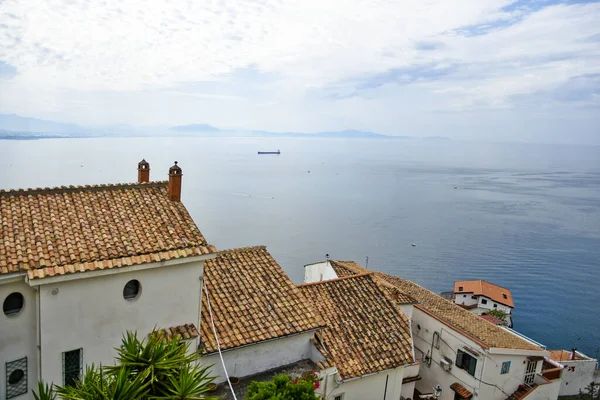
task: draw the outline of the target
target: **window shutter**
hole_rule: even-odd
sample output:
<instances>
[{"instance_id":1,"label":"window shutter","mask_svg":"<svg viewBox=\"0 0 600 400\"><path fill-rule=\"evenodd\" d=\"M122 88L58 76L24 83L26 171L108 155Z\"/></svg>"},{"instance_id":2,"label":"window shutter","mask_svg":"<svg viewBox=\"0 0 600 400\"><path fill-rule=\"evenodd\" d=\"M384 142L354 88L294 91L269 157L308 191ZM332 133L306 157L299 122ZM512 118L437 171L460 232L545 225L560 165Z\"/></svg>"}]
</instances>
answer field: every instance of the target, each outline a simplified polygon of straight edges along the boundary
<instances>
[{"instance_id":1,"label":"window shutter","mask_svg":"<svg viewBox=\"0 0 600 400\"><path fill-rule=\"evenodd\" d=\"M468 371L470 375L475 376L475 370L477 361L476 359L471 357L469 361L470 361L468 367Z\"/></svg>"},{"instance_id":2,"label":"window shutter","mask_svg":"<svg viewBox=\"0 0 600 400\"><path fill-rule=\"evenodd\" d=\"M464 354L461 350L458 350L457 355L456 362L456 366L459 366L457 367L462 368L463 364L463 360Z\"/></svg>"}]
</instances>

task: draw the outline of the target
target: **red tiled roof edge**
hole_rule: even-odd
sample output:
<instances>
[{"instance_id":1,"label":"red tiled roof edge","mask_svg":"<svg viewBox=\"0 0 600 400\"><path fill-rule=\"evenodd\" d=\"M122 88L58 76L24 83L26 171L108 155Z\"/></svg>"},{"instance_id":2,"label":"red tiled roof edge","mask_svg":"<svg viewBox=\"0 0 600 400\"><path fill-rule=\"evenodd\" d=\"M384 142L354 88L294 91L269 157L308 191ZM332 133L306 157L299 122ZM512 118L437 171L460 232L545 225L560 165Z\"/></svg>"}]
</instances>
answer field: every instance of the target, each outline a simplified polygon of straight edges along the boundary
<instances>
[{"instance_id":1,"label":"red tiled roof edge","mask_svg":"<svg viewBox=\"0 0 600 400\"><path fill-rule=\"evenodd\" d=\"M30 269L26 271L30 280L69 274L74 273L85 272L146 264L154 262L166 261L194 256L205 255L216 252L215 246L211 245L199 246L188 248L168 250L160 252L144 254L119 258L89 262L83 262L59 266Z\"/></svg>"},{"instance_id":2,"label":"red tiled roof edge","mask_svg":"<svg viewBox=\"0 0 600 400\"><path fill-rule=\"evenodd\" d=\"M50 187L40 188L12 189L5 190L0 188L0 196L11 196L32 195L45 194L57 192L65 193L69 193L85 191L106 190L132 189L154 187L162 187L168 185L168 181L163 181L142 182L109 184L85 185L75 186L71 185L67 186Z\"/></svg>"}]
</instances>

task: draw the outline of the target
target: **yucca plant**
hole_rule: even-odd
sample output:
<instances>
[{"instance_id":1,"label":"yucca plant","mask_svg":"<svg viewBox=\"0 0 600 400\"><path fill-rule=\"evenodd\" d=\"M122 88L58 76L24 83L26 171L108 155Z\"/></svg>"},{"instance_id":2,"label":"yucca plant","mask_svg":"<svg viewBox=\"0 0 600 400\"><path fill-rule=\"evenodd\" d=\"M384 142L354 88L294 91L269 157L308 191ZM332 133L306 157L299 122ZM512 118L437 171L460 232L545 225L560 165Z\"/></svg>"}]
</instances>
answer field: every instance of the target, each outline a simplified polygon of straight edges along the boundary
<instances>
[{"instance_id":1,"label":"yucca plant","mask_svg":"<svg viewBox=\"0 0 600 400\"><path fill-rule=\"evenodd\" d=\"M168 340L155 331L145 340L140 340L135 332L127 332L123 337L121 346L117 349L116 365L97 367L93 365L86 367L85 373L75 386L55 386L55 393L64 400L151 400L170 399L174 400L217 399L217 397L205 395L214 378L209 375L210 366L200 366L196 364L200 357L196 352L188 354L189 344L182 342L178 337ZM36 397L36 400L54 400L53 397ZM48 387L40 383L39 394ZM53 395L51 387L48 392Z\"/></svg>"}]
</instances>

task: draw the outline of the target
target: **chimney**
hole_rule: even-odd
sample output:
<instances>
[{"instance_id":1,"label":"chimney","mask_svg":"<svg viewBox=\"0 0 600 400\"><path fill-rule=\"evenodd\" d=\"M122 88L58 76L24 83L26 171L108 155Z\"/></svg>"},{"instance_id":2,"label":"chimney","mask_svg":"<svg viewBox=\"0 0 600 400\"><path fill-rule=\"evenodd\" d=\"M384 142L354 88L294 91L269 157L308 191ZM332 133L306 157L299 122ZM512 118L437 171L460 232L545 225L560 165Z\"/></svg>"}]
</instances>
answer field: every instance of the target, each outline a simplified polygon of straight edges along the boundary
<instances>
[{"instance_id":1,"label":"chimney","mask_svg":"<svg viewBox=\"0 0 600 400\"><path fill-rule=\"evenodd\" d=\"M149 182L149 178L150 168L149 163L144 159L138 163L138 183L147 183Z\"/></svg>"},{"instance_id":2,"label":"chimney","mask_svg":"<svg viewBox=\"0 0 600 400\"><path fill-rule=\"evenodd\" d=\"M181 196L181 186L182 172L181 168L177 165L177 161L175 161L173 166L169 170L168 195L170 200L180 202Z\"/></svg>"},{"instance_id":3,"label":"chimney","mask_svg":"<svg viewBox=\"0 0 600 400\"><path fill-rule=\"evenodd\" d=\"M571 359L571 360L575 360L576 358L576 352L577 348L572 348Z\"/></svg>"}]
</instances>

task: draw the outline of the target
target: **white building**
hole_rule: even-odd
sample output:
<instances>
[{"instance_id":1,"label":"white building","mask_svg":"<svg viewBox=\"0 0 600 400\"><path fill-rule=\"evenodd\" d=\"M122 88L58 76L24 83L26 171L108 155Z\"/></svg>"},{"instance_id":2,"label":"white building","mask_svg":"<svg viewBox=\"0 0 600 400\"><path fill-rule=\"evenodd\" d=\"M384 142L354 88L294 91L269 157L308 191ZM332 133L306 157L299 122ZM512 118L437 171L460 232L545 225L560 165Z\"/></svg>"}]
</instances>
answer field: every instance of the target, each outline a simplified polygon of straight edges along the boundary
<instances>
[{"instance_id":1,"label":"white building","mask_svg":"<svg viewBox=\"0 0 600 400\"><path fill-rule=\"evenodd\" d=\"M573 349L572 351L560 350L550 350L550 362L563 368L560 392L560 396L575 395L579 394L579 389L585 393L585 388L593 382L600 385L600 380L597 373L598 364L598 360L589 357L584 354Z\"/></svg>"},{"instance_id":2,"label":"white building","mask_svg":"<svg viewBox=\"0 0 600 400\"><path fill-rule=\"evenodd\" d=\"M181 169L176 165L169 170L169 182L149 182L149 165L144 161L139 164L138 183L125 184L0 191L0 302L4 303L0 321L0 399L32 399L31 390L37 387L38 380L64 385L79 378L86 364L111 364L125 330L135 330L141 334L150 333L156 326L181 332L197 346L204 261L215 257L215 249L207 243L180 200L181 188Z\"/></svg>"},{"instance_id":3,"label":"white building","mask_svg":"<svg viewBox=\"0 0 600 400\"><path fill-rule=\"evenodd\" d=\"M413 397L415 384L420 378L419 373L420 363L415 361L409 320L391 298L377 282L373 274L349 275L338 279L320 281L299 286L305 297L325 321L327 327L316 332L315 344L322 358L318 363L320 369L319 373L323 380L317 393L327 400L355 400L374 399L393 400Z\"/></svg>"},{"instance_id":4,"label":"white building","mask_svg":"<svg viewBox=\"0 0 600 400\"><path fill-rule=\"evenodd\" d=\"M282 269L263 246L218 251L216 258L208 261L205 266L206 291L202 303L201 340L199 349L203 356L202 363L213 364L212 375L217 376L216 383L226 382L226 377L218 353L219 347L212 327L213 321L227 372L231 378L253 377L266 371L272 371L313 358L314 348L312 341L316 330L324 326L323 322L312 309Z\"/></svg>"},{"instance_id":5,"label":"white building","mask_svg":"<svg viewBox=\"0 0 600 400\"><path fill-rule=\"evenodd\" d=\"M546 378L542 369L544 359L551 354L532 341L527 339L513 331L495 325L446 300L432 292L412 282L386 274L375 272L379 284L385 287L403 309L414 308L404 313L411 316L411 327L416 360L421 362L420 375L422 379L416 382L415 398L431 398L436 386L441 390L440 400L472 399L491 400L505 400L527 395L527 399L557 399L560 387L560 370ZM314 282L326 277L345 276L370 272L356 263L328 261L305 266L305 282ZM413 304L408 299L414 299Z\"/></svg>"},{"instance_id":6,"label":"white building","mask_svg":"<svg viewBox=\"0 0 600 400\"><path fill-rule=\"evenodd\" d=\"M454 282L454 300L455 304L459 305L478 315L482 315L489 311L493 310L500 311L507 315L509 326L512 326L511 315L514 308L514 303L510 289L499 286L483 280L469 280L467 281L458 281Z\"/></svg>"}]
</instances>

